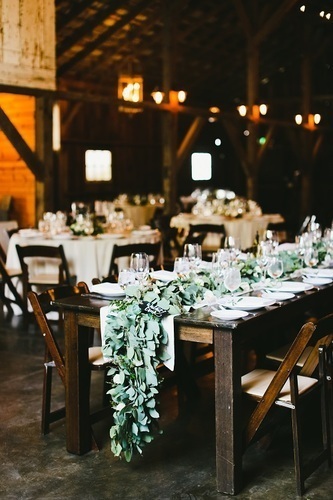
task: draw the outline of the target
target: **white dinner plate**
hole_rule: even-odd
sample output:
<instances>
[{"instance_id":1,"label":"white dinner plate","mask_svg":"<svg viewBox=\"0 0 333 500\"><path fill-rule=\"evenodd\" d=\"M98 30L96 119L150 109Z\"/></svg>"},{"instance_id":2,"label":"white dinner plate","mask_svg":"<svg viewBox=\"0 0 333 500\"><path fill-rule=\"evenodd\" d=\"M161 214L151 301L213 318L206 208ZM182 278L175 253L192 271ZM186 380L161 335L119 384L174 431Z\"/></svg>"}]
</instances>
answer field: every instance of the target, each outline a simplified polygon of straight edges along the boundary
<instances>
[{"instance_id":1,"label":"white dinner plate","mask_svg":"<svg viewBox=\"0 0 333 500\"><path fill-rule=\"evenodd\" d=\"M300 293L309 290L313 288L313 285L307 283L299 282L285 281L283 281L278 283L278 290L279 292L283 292ZM272 291L276 291L277 287L272 287L270 288Z\"/></svg>"},{"instance_id":2,"label":"white dinner plate","mask_svg":"<svg viewBox=\"0 0 333 500\"><path fill-rule=\"evenodd\" d=\"M244 311L248 311L263 308L274 304L276 300L272 299L268 299L259 297L234 297L234 306L231 301L231 297L224 297L219 303L231 309L240 309Z\"/></svg>"},{"instance_id":3,"label":"white dinner plate","mask_svg":"<svg viewBox=\"0 0 333 500\"><path fill-rule=\"evenodd\" d=\"M269 292L263 292L262 295L263 298L272 299L272 300L281 301L289 300L295 297L295 295L294 293L282 292L275 292L271 291Z\"/></svg>"},{"instance_id":4,"label":"white dinner plate","mask_svg":"<svg viewBox=\"0 0 333 500\"><path fill-rule=\"evenodd\" d=\"M243 310L216 310L218 311L213 311L209 314L212 314L210 315L221 320L236 320L244 317L248 315L249 313Z\"/></svg>"},{"instance_id":5,"label":"white dinner plate","mask_svg":"<svg viewBox=\"0 0 333 500\"><path fill-rule=\"evenodd\" d=\"M39 230L35 229L22 229L18 231L18 232L21 237L28 238L35 238L42 237L42 234Z\"/></svg>"},{"instance_id":6,"label":"white dinner plate","mask_svg":"<svg viewBox=\"0 0 333 500\"><path fill-rule=\"evenodd\" d=\"M149 275L153 278L163 282L169 282L177 278L177 273L169 271L163 270L156 270L158 271L154 271Z\"/></svg>"},{"instance_id":7,"label":"white dinner plate","mask_svg":"<svg viewBox=\"0 0 333 500\"><path fill-rule=\"evenodd\" d=\"M102 283L91 286L90 289L91 292L96 293L103 296L112 298L117 297L121 297L125 296L125 292L124 291L117 283L110 283L104 282L106 283Z\"/></svg>"},{"instance_id":8,"label":"white dinner plate","mask_svg":"<svg viewBox=\"0 0 333 500\"><path fill-rule=\"evenodd\" d=\"M333 269L318 269L306 268L302 270L302 273L308 277L328 278L332 278L333 280Z\"/></svg>"},{"instance_id":9,"label":"white dinner plate","mask_svg":"<svg viewBox=\"0 0 333 500\"><path fill-rule=\"evenodd\" d=\"M73 239L73 234L71 233L61 233L52 236L52 239L57 240L68 240Z\"/></svg>"},{"instance_id":10,"label":"white dinner plate","mask_svg":"<svg viewBox=\"0 0 333 500\"><path fill-rule=\"evenodd\" d=\"M98 234L97 237L99 239L119 239L124 237L125 236L121 233L100 233L102 234Z\"/></svg>"},{"instance_id":11,"label":"white dinner plate","mask_svg":"<svg viewBox=\"0 0 333 500\"><path fill-rule=\"evenodd\" d=\"M328 278L320 277L304 277L303 280L303 282L317 286L324 285L332 283L332 279Z\"/></svg>"}]
</instances>

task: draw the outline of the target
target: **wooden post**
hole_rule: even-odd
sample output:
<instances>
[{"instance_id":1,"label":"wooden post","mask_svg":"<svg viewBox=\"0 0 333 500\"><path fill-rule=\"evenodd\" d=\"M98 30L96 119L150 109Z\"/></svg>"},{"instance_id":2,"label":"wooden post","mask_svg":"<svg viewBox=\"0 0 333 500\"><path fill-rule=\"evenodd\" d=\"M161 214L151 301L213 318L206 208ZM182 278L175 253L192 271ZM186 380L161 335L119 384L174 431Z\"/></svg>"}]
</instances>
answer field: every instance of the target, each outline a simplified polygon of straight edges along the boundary
<instances>
[{"instance_id":1,"label":"wooden post","mask_svg":"<svg viewBox=\"0 0 333 500\"><path fill-rule=\"evenodd\" d=\"M53 103L51 99L46 97L36 98L36 153L37 155L44 165L44 176L42 181L36 180L36 221L42 218L43 211L54 211L55 208L54 203L55 181L54 176L54 158L52 146L52 109Z\"/></svg>"}]
</instances>

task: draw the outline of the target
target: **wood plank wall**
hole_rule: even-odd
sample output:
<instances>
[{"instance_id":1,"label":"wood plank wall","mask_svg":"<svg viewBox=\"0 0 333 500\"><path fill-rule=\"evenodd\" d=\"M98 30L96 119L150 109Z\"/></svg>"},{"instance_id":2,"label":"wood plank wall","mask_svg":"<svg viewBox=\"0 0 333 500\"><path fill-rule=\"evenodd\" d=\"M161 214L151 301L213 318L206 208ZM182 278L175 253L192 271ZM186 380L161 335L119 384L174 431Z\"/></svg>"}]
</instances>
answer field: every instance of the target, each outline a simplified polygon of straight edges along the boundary
<instances>
[{"instance_id":1,"label":"wood plank wall","mask_svg":"<svg viewBox=\"0 0 333 500\"><path fill-rule=\"evenodd\" d=\"M35 223L35 179L33 175L4 134L0 130L0 198L4 195L12 195L12 204L9 218L17 220L20 227L32 227ZM34 97L10 94L0 94L0 105L33 151L35 148L35 101Z\"/></svg>"}]
</instances>

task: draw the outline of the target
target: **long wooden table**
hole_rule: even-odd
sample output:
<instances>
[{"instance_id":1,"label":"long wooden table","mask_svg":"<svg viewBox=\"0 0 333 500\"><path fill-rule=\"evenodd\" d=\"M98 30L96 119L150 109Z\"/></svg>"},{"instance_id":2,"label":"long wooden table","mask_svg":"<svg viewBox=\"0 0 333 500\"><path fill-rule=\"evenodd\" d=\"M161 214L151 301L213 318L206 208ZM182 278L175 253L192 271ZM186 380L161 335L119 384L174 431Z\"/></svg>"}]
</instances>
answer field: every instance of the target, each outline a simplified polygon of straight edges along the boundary
<instances>
[{"instance_id":1,"label":"long wooden table","mask_svg":"<svg viewBox=\"0 0 333 500\"><path fill-rule=\"evenodd\" d=\"M321 313L332 312L333 284L299 294L294 299L261 310L241 320L225 322L214 320L209 314L209 308L200 309L182 316L175 317L176 335L180 341L200 342L214 344L215 374L216 451L217 490L230 495L236 494L242 489L242 409L241 386L241 357L243 348L265 335L271 335L273 328L276 332L279 326L288 326L294 318L301 317L307 311L319 308ZM99 328L99 311L101 306L107 305L108 301L92 296L78 297L58 300L55 305L64 310L65 318L66 396L66 439L68 452L81 455L91 450L91 433L89 419L89 402L84 389L88 381L88 353L89 335L86 327Z\"/></svg>"}]
</instances>

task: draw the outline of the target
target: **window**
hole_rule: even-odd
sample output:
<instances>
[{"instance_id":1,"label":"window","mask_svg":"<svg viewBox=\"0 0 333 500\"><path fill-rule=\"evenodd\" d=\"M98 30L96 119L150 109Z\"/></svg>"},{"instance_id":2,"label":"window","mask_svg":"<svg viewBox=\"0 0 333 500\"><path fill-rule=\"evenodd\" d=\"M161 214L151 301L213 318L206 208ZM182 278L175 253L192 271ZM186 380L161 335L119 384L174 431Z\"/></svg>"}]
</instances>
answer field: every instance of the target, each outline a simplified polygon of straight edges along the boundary
<instances>
[{"instance_id":1,"label":"window","mask_svg":"<svg viewBox=\"0 0 333 500\"><path fill-rule=\"evenodd\" d=\"M193 153L191 156L191 171L192 179L196 181L203 180L210 180L212 177L212 159L210 153Z\"/></svg>"},{"instance_id":2,"label":"window","mask_svg":"<svg viewBox=\"0 0 333 500\"><path fill-rule=\"evenodd\" d=\"M90 182L103 181L110 181L112 178L112 158L111 151L107 150L86 150L85 155L85 176L86 180Z\"/></svg>"}]
</instances>

